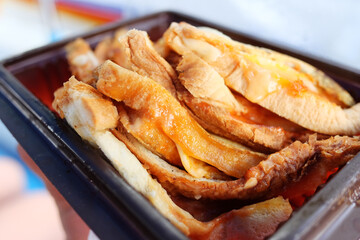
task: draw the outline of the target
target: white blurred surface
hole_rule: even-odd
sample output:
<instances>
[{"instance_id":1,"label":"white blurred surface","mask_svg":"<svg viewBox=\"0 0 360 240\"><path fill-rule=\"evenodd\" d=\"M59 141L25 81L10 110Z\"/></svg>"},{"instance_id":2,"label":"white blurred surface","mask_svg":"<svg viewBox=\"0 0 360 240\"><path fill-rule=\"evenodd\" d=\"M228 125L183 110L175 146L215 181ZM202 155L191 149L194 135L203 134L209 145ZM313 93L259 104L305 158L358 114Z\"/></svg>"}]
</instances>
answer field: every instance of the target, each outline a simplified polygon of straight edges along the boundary
<instances>
[{"instance_id":1,"label":"white blurred surface","mask_svg":"<svg viewBox=\"0 0 360 240\"><path fill-rule=\"evenodd\" d=\"M218 24L299 50L360 70L360 1L354 0L304 0L300 1L292 0L285 1L277 0L199 0L195 1L187 0L154 0L150 1L144 0L79 0L75 2L89 3L119 8L119 5L123 10L126 17L135 17L157 11L170 10L182 12L193 16L202 18ZM51 39L45 24L43 24L38 8L29 12L30 6L25 6L16 0L3 0L3 7L0 16L0 59L19 52L48 43ZM60 26L61 36L67 36L86 31L94 25L78 19L70 21L67 17L60 17Z\"/></svg>"},{"instance_id":2,"label":"white blurred surface","mask_svg":"<svg viewBox=\"0 0 360 240\"><path fill-rule=\"evenodd\" d=\"M69 36L87 31L94 26L94 24L84 19L71 17L65 14L59 14L59 16L49 16L45 14L42 14L45 9L34 3L22 0L0 0L0 60L44 45L56 40ZM47 2L52 0L41 0L41 2Z\"/></svg>"}]
</instances>

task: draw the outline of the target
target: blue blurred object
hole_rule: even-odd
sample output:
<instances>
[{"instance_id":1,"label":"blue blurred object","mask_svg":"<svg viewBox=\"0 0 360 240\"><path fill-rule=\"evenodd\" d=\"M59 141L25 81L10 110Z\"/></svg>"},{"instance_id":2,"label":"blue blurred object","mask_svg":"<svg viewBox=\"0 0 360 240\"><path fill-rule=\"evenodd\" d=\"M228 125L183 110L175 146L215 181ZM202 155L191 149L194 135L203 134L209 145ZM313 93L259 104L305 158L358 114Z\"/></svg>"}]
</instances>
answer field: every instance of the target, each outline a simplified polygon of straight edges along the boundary
<instances>
[{"instance_id":1,"label":"blue blurred object","mask_svg":"<svg viewBox=\"0 0 360 240\"><path fill-rule=\"evenodd\" d=\"M50 42L54 42L59 40L62 38L60 28L57 11L56 10L55 1L53 0L38 0L41 14L46 27L49 33L50 38Z\"/></svg>"},{"instance_id":2,"label":"blue blurred object","mask_svg":"<svg viewBox=\"0 0 360 240\"><path fill-rule=\"evenodd\" d=\"M4 156L12 158L19 162L23 167L26 173L26 184L26 189L27 191L31 191L45 188L45 186L41 179L35 174L27 166L21 159L17 151L17 144L18 144L16 140L11 134L1 120L0 121L0 156Z\"/></svg>"}]
</instances>

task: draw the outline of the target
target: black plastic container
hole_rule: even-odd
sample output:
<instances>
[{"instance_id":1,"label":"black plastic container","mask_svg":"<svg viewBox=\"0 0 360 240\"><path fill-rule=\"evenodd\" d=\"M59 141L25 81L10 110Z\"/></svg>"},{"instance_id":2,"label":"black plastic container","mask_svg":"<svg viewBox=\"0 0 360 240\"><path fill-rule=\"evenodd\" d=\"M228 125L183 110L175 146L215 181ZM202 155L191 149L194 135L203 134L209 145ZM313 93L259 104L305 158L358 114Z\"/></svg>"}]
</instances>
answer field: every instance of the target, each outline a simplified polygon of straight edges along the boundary
<instances>
[{"instance_id":1,"label":"black plastic container","mask_svg":"<svg viewBox=\"0 0 360 240\"><path fill-rule=\"evenodd\" d=\"M90 227L101 239L186 239L186 237L161 215L146 199L127 184L110 164L100 151L83 142L79 136L62 120L51 111L51 103L53 99L53 92L65 82L70 76L63 47L73 38L30 51L2 62L0 69L0 118L10 131L48 178L62 194ZM340 228L349 220L356 229L347 233L360 237L360 224L357 230L358 215L352 213L360 211L356 204L360 193L360 159L358 155L340 170L331 181L297 212L271 237L275 239L300 239L317 236L323 239L330 239L329 234L333 229ZM239 33L214 24L181 14L172 12L161 12L137 19L115 23L101 27L87 34L80 36L93 45L100 41L103 37L111 35L120 27L135 28L147 31L152 40L157 40L172 22L186 21L194 25L210 26L218 29L236 40L273 49L301 59L319 68L332 77L349 90L356 100L360 100L360 74L354 70L350 70L280 46L265 42L245 34Z\"/></svg>"}]
</instances>

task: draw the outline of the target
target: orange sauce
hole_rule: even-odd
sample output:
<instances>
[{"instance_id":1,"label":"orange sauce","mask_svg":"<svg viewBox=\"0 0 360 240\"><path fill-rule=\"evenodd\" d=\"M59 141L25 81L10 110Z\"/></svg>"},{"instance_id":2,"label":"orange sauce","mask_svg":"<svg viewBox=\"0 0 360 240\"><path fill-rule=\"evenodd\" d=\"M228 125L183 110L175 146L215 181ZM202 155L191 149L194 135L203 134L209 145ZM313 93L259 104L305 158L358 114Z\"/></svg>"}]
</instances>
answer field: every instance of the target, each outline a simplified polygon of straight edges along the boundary
<instances>
[{"instance_id":1,"label":"orange sauce","mask_svg":"<svg viewBox=\"0 0 360 240\"><path fill-rule=\"evenodd\" d=\"M241 95L234 93L235 98L246 108L246 112L238 113L240 112L236 112L230 113L233 117L245 122L252 124L256 124L264 126L273 127L279 127L287 131L300 131L304 130L304 128L282 117L281 117L274 113L256 104L249 101Z\"/></svg>"},{"instance_id":2,"label":"orange sauce","mask_svg":"<svg viewBox=\"0 0 360 240\"><path fill-rule=\"evenodd\" d=\"M230 176L241 177L247 169L259 163L265 156L233 147L229 147L216 140L200 126L171 94L160 85L152 80L120 67L112 62L105 62L99 70L99 80L97 83L98 90L104 94L118 101L124 101L125 105L137 111L143 111L147 117L161 128L161 129L168 137L182 148L185 154L205 162L216 167Z\"/></svg>"}]
</instances>

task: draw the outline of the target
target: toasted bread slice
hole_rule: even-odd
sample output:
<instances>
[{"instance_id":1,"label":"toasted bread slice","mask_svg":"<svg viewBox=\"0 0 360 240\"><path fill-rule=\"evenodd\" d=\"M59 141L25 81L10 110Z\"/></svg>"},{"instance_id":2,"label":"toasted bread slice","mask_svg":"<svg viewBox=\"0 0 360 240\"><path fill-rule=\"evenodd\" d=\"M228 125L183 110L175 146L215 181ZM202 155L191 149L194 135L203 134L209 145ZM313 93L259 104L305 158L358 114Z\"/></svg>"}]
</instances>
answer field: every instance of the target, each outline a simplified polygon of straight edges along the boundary
<instances>
[{"instance_id":1,"label":"toasted bread slice","mask_svg":"<svg viewBox=\"0 0 360 240\"><path fill-rule=\"evenodd\" d=\"M160 56L155 50L151 41L146 32L140 31L134 29L114 39L112 45L110 52L111 58L119 65L136 72L140 75L148 77L161 85L171 93L176 99L177 95L173 83L177 78L176 73L167 61ZM192 176L222 179L229 177L215 168L186 154L178 144L176 148L174 143L165 135L163 131L154 124L145 116L140 112L128 110L120 119L126 128L139 140L154 152L159 154L164 157L171 163L178 166L183 166ZM237 104L234 98L233 100L233 104ZM180 157L178 152L181 152ZM181 158L181 164L179 161Z\"/></svg>"},{"instance_id":2,"label":"toasted bread slice","mask_svg":"<svg viewBox=\"0 0 360 240\"><path fill-rule=\"evenodd\" d=\"M133 72L121 67L110 61L107 61L100 66L97 72L98 76L97 89L104 94L117 101L123 101L125 105L133 109L147 114L162 130L166 134L177 144L181 146L185 153L190 156L214 166L228 175L236 177L240 177L251 167L256 165L267 156L263 154L230 146L216 140L200 126L168 91L156 82L146 77L143 77Z\"/></svg>"},{"instance_id":3,"label":"toasted bread slice","mask_svg":"<svg viewBox=\"0 0 360 240\"><path fill-rule=\"evenodd\" d=\"M125 68L133 71L139 74L150 78L157 82L170 92L173 96L177 96L172 81L177 77L174 70L156 51L153 46L153 45L146 32L133 29L129 31L121 37L113 40L112 46L109 54L112 61Z\"/></svg>"},{"instance_id":4,"label":"toasted bread slice","mask_svg":"<svg viewBox=\"0 0 360 240\"><path fill-rule=\"evenodd\" d=\"M87 42L80 38L79 38L74 41L66 45L66 55L72 74L79 80L89 84L94 84L93 72L96 67L101 63L97 58Z\"/></svg>"},{"instance_id":5,"label":"toasted bread slice","mask_svg":"<svg viewBox=\"0 0 360 240\"><path fill-rule=\"evenodd\" d=\"M249 100L262 106L279 115L313 131L325 134L355 135L360 132L360 105L351 106L355 103L350 95L335 82L310 66L294 59L271 51L242 44L220 34L202 30L185 23L173 23L164 35L165 42L172 50L182 55L190 51L194 52L214 68L225 80L226 85L244 96ZM342 107L350 107L345 109Z\"/></svg>"},{"instance_id":6,"label":"toasted bread slice","mask_svg":"<svg viewBox=\"0 0 360 240\"><path fill-rule=\"evenodd\" d=\"M179 74L178 81L175 82L179 99L187 106L196 117L199 123L206 129L220 135L241 143L258 150L263 151L275 151L283 148L298 139L306 140L310 132L291 122L253 103L238 95L234 96L225 84L223 79L212 67L199 57L191 52L187 52L182 58L177 67Z\"/></svg>"},{"instance_id":7,"label":"toasted bread slice","mask_svg":"<svg viewBox=\"0 0 360 240\"><path fill-rule=\"evenodd\" d=\"M170 186L170 190L175 191L187 197L194 199L224 199L255 200L273 197L282 192L285 186L293 184L298 181L307 176L307 172L314 172L318 174L318 179L323 179L328 170L338 167L340 167L353 157L360 149L360 142L358 138L344 137L334 137L324 140L318 140L313 136L309 142L305 143L296 142L276 153L269 155L269 157L256 166L248 170L244 177L238 179L225 181L193 177L182 170L172 166L162 159L148 150L121 126L119 125L116 130L112 130L113 134L125 144L149 170L151 174L157 178L159 182L165 186ZM315 181L312 187L315 189L323 182Z\"/></svg>"},{"instance_id":8,"label":"toasted bread slice","mask_svg":"<svg viewBox=\"0 0 360 240\"><path fill-rule=\"evenodd\" d=\"M64 83L64 86L60 88L54 93L55 97L52 106L62 118L66 117L67 120L79 134L84 139L94 143L92 136L92 132L88 131L101 131L110 128L116 127L118 123L118 113L116 108L113 104L112 101L103 95L91 86L80 81L78 81L74 76Z\"/></svg>"},{"instance_id":9,"label":"toasted bread slice","mask_svg":"<svg viewBox=\"0 0 360 240\"><path fill-rule=\"evenodd\" d=\"M92 87L73 78L72 78L55 94L54 108L58 111L60 116L65 118L72 127L86 140L99 147L104 153L122 177L136 190L149 200L157 210L161 213L172 223L190 238L195 239L218 238L229 239L253 236L263 238L272 234L280 223L288 219L292 212L289 202L281 197L275 198L261 203L248 206L238 210L233 210L218 217L208 222L202 222L197 220L186 211L176 205L171 199L163 187L154 179L150 175L139 161L128 149L125 144L118 140L109 130L114 128L114 122L117 122L116 117L109 121L104 121L103 117L104 113L110 111L111 115L116 116L116 109L112 102L103 96ZM226 230L233 228L238 230L230 232ZM94 107L86 106L90 102ZM258 231L253 230L261 227Z\"/></svg>"}]
</instances>

